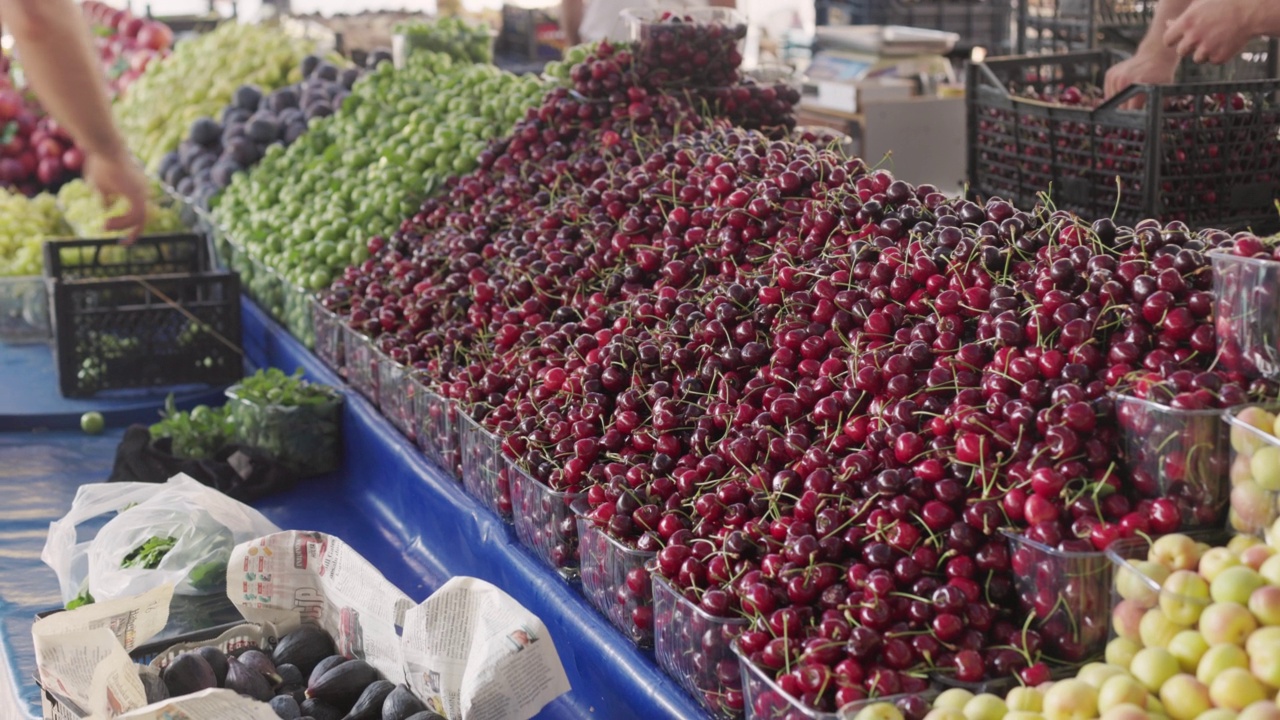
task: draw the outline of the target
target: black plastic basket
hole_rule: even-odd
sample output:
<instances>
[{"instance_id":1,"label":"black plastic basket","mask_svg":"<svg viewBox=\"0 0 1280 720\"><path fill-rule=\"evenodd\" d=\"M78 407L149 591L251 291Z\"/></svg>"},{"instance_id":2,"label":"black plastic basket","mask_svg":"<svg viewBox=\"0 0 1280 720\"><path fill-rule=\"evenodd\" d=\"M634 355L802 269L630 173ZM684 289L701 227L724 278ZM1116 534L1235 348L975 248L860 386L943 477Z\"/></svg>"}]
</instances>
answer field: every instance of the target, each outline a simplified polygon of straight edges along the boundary
<instances>
[{"instance_id":1,"label":"black plastic basket","mask_svg":"<svg viewBox=\"0 0 1280 720\"><path fill-rule=\"evenodd\" d=\"M978 197L1001 197L1029 207L1046 191L1053 205L1089 218L1112 217L1128 224L1148 217L1166 221L1181 220L1195 227L1244 228L1265 231L1280 225L1273 199L1280 196L1280 80L1133 86L1096 108L1064 106L1027 99L1014 93L1066 87L1101 86L1106 69L1123 56L1112 50L1052 56L1028 56L998 59L970 66L968 88L968 166L971 193ZM1144 109L1123 109L1133 99L1145 99Z\"/></svg>"},{"instance_id":2,"label":"black plastic basket","mask_svg":"<svg viewBox=\"0 0 1280 720\"><path fill-rule=\"evenodd\" d=\"M201 235L185 233L143 236L130 246L123 245L116 239L59 239L44 243L45 276L55 280L74 280L156 274L196 273L211 268L211 259L207 240Z\"/></svg>"},{"instance_id":3,"label":"black plastic basket","mask_svg":"<svg viewBox=\"0 0 1280 720\"><path fill-rule=\"evenodd\" d=\"M818 0L816 6L819 24L828 24L833 18L833 11L845 14L850 25L897 25L952 32L960 36L959 49L968 50L981 45L993 54L1004 54L1011 50L1012 5L1006 0Z\"/></svg>"}]
</instances>

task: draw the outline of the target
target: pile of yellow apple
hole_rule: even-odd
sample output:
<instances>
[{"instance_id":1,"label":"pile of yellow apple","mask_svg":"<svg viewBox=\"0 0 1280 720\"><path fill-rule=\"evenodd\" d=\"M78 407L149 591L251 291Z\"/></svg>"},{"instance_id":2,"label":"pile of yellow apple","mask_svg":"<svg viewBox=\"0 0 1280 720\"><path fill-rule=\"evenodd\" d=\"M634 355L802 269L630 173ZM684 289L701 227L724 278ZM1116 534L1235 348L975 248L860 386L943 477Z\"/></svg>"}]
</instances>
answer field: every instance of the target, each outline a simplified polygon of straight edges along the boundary
<instances>
[{"instance_id":1,"label":"pile of yellow apple","mask_svg":"<svg viewBox=\"0 0 1280 720\"><path fill-rule=\"evenodd\" d=\"M1111 618L1115 636L1106 646L1105 661L1084 665L1074 678L1010 690L1006 697L954 688L940 694L926 720L1139 720L1280 720L1276 699L1280 686L1280 553L1254 536L1237 535L1224 547L1211 548L1185 535L1168 535L1154 541L1145 559L1132 560L1117 569L1115 588L1118 598Z\"/></svg>"},{"instance_id":2,"label":"pile of yellow apple","mask_svg":"<svg viewBox=\"0 0 1280 720\"><path fill-rule=\"evenodd\" d=\"M1280 440L1277 436L1280 432L1275 415L1260 407L1252 406L1243 409L1230 419L1230 440L1234 458L1230 468L1231 491L1229 521L1232 528L1241 533L1261 534L1271 526L1280 514Z\"/></svg>"}]
</instances>

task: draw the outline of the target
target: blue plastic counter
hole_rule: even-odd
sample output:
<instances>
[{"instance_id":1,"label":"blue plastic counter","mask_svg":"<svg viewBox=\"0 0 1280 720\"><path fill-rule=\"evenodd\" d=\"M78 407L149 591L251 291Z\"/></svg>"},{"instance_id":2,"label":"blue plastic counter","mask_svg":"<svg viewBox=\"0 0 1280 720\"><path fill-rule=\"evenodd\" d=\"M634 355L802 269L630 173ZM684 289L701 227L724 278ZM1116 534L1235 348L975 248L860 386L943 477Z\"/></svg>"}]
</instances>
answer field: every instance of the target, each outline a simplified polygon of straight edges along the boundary
<instances>
[{"instance_id":1,"label":"blue plastic counter","mask_svg":"<svg viewBox=\"0 0 1280 720\"><path fill-rule=\"evenodd\" d=\"M636 649L587 603L579 592L543 566L519 545L511 528L464 493L461 485L433 466L365 400L348 390L344 424L344 470L332 476L306 481L290 492L261 501L257 506L282 528L326 531L343 537L411 597L420 601L451 575L478 576L505 589L546 623L559 651L573 689L538 715L544 719L589 717L613 719L703 718L706 713L657 667L650 653ZM105 479L120 432L115 428L106 435L94 439L77 432L0 433L0 521L0 656L0 681L7 670L27 715L39 717L39 692L31 680L34 664L29 638L33 613L58 603L56 579L38 559L48 523L66 512L78 484ZM315 381L341 386L340 380L249 301L244 301L244 344L250 364L291 370L300 366ZM6 718L4 698L0 696L0 717Z\"/></svg>"}]
</instances>

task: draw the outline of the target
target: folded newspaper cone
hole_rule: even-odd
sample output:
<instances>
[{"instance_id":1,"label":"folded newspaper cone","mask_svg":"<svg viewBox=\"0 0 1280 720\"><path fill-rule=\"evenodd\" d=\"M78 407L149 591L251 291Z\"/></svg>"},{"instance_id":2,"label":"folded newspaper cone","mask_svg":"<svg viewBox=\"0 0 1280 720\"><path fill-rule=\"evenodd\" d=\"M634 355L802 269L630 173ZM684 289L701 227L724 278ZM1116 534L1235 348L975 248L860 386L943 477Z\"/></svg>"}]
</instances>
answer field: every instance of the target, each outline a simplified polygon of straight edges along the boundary
<instances>
[{"instance_id":1,"label":"folded newspaper cone","mask_svg":"<svg viewBox=\"0 0 1280 720\"><path fill-rule=\"evenodd\" d=\"M317 623L333 636L341 653L364 658L390 681L407 683L426 704L452 720L526 720L570 688L553 641L542 622L499 588L475 578L453 578L418 606L340 539L321 533L290 531L270 535L236 546L227 571L227 594L249 622L262 625L241 632L259 632L266 627L283 635L305 621ZM77 717L211 720L229 717L269 720L275 716L268 706L225 691L211 690L146 706L138 671L126 653L164 628L173 587L167 585L139 596L86 606L39 620L33 630L41 684ZM173 651L158 656L152 664L165 664Z\"/></svg>"}]
</instances>

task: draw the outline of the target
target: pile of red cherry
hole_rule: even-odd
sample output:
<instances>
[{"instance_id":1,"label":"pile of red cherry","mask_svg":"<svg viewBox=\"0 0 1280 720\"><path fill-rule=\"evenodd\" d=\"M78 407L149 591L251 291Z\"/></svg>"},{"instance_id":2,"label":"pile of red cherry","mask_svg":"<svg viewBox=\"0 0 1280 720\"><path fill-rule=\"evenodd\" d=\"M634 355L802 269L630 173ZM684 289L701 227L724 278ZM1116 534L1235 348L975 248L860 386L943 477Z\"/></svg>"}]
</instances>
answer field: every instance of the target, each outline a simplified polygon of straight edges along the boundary
<instances>
[{"instance_id":1,"label":"pile of red cherry","mask_svg":"<svg viewBox=\"0 0 1280 720\"><path fill-rule=\"evenodd\" d=\"M739 649L803 704L827 711L866 697L922 690L929 672L967 681L1018 674L1031 683L1048 677L1039 653L1083 660L1090 640L1055 631L1074 610L1015 586L1008 528L1059 551L1094 550L1120 538L1173 531L1197 519L1185 513L1193 496L1155 497L1130 484L1116 465L1122 437L1110 393L1157 378L1177 391L1170 403L1221 403L1274 390L1215 369L1207 252L1231 244L1231 235L1145 220L1131 227L996 200L980 205L901 181L821 147L776 140L702 117L682 95L636 82L628 50L606 47L572 72L577 94L555 90L513 133L484 152L478 171L452 182L447 195L429 200L393 237L370 240L371 259L347 270L322 299L397 361L410 366L501 437L504 450L541 483L586 495L592 521L620 540L656 553L656 567L688 600L710 616L750 618ZM683 615L691 678L709 707L739 712L745 700L725 636L695 615ZM576 530L571 524L549 529L566 564L575 562ZM636 603L635 623L673 622ZM1045 630L1024 629L1026 612L1036 613ZM761 712L780 698L760 695Z\"/></svg>"}]
</instances>

